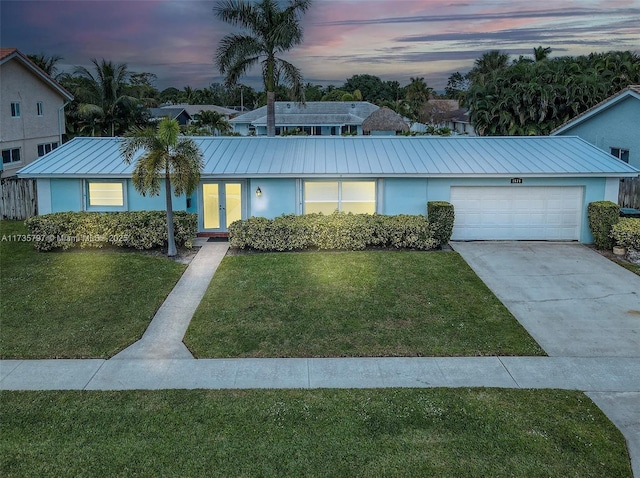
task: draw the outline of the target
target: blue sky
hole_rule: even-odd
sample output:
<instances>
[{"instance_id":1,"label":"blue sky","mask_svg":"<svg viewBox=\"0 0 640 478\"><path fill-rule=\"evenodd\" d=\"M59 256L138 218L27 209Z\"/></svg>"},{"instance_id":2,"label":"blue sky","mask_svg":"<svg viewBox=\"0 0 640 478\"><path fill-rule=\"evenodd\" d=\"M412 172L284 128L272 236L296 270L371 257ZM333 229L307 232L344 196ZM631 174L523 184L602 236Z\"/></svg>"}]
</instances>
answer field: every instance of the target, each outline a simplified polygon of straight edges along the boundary
<instances>
[{"instance_id":1,"label":"blue sky","mask_svg":"<svg viewBox=\"0 0 640 478\"><path fill-rule=\"evenodd\" d=\"M574 55L613 50L631 50L640 53L640 0L568 0L564 1L480 0L316 0L303 19L305 42L286 56L301 69L307 82L341 85L351 75L367 73L406 84L412 76L424 77L430 86L442 90L450 74L456 71L467 72L481 54L491 49L500 49L514 56L530 55L533 48L539 46L551 47L555 56ZM223 81L212 60L220 38L235 29L217 20L213 13L214 0L0 0L0 44L4 47L15 47L26 53L42 53L62 56L61 67L70 71L74 65L89 66L91 57L127 63L130 70L151 72L159 76L156 86L161 89L170 86L199 88ZM254 71L243 82L261 88L258 72Z\"/></svg>"}]
</instances>

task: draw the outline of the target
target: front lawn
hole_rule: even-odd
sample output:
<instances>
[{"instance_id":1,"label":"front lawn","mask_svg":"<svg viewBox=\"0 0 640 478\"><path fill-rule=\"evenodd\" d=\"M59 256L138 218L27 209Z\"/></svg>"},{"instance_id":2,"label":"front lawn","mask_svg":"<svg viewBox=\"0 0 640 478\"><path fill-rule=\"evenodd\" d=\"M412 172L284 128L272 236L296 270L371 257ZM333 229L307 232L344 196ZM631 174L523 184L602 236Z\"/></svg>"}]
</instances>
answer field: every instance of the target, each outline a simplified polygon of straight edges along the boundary
<instances>
[{"instance_id":1,"label":"front lawn","mask_svg":"<svg viewBox=\"0 0 640 478\"><path fill-rule=\"evenodd\" d=\"M141 336L155 313L184 271L185 266L162 257L154 257L134 252L109 252L92 249L78 251L41 253L34 250L32 243L15 240L14 236L28 233L21 221L2 221L0 225L0 358L66 358L109 357L132 343Z\"/></svg>"},{"instance_id":2,"label":"front lawn","mask_svg":"<svg viewBox=\"0 0 640 478\"><path fill-rule=\"evenodd\" d=\"M342 356L465 356L488 355L543 355L543 351L456 252L365 251L332 253L278 253L229 256L225 258L216 273L187 331L185 343L197 357L319 357Z\"/></svg>"},{"instance_id":3,"label":"front lawn","mask_svg":"<svg viewBox=\"0 0 640 478\"><path fill-rule=\"evenodd\" d=\"M80 476L221 476L429 477L602 477L631 478L630 463L623 436L594 404L581 392L548 390L451 389L386 389L382 390L243 391L7 392L0 393L0 473L3 477Z\"/></svg>"}]
</instances>

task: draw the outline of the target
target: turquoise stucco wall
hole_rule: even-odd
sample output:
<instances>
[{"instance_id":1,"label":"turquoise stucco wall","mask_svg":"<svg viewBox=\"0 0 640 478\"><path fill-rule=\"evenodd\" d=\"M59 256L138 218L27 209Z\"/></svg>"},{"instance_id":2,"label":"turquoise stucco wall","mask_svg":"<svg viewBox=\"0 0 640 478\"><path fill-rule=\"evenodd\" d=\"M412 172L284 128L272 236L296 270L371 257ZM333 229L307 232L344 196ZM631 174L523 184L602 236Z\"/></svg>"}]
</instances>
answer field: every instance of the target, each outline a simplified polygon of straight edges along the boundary
<instances>
[{"instance_id":1,"label":"turquoise stucco wall","mask_svg":"<svg viewBox=\"0 0 640 478\"><path fill-rule=\"evenodd\" d=\"M251 216L256 216L270 218L274 218L283 214L292 214L296 213L296 179L254 179L248 181L248 198L249 202L248 213ZM263 194L259 197L256 196L256 191L258 186Z\"/></svg>"},{"instance_id":2,"label":"turquoise stucco wall","mask_svg":"<svg viewBox=\"0 0 640 478\"><path fill-rule=\"evenodd\" d=\"M620 148L629 150L629 164L640 169L640 133L638 125L640 124L640 100L632 97L627 98L585 120L581 123L560 133L564 136L578 136L610 154L610 148Z\"/></svg>"},{"instance_id":3,"label":"turquoise stucco wall","mask_svg":"<svg viewBox=\"0 0 640 478\"><path fill-rule=\"evenodd\" d=\"M383 191L382 198L382 207L378 206L378 211L382 214L394 215L397 214L426 214L427 190L429 182L426 178L395 178L383 180L381 187Z\"/></svg>"},{"instance_id":4,"label":"turquoise stucco wall","mask_svg":"<svg viewBox=\"0 0 640 478\"><path fill-rule=\"evenodd\" d=\"M580 237L581 242L590 244L593 240L588 226L587 209L588 203L604 199L606 194L606 178L523 178L522 185L512 185L509 178L389 178L378 181L378 212L382 214L426 214L426 205L428 201L442 200L449 201L451 186L503 186L507 187L532 186L579 186L583 188L583 213ZM243 215L272 218L285 214L300 213L300 189L296 178L271 179L252 179L245 182L244 198L246 205ZM51 212L78 211L83 209L82 179L50 179L49 186L51 201ZM127 210L164 210L164 194L157 197L142 197L127 180ZM186 210L186 196L174 197L174 210ZM201 201L195 194L190 210L195 212L201 209ZM263 195L257 197L255 191L259 187Z\"/></svg>"},{"instance_id":5,"label":"turquoise stucco wall","mask_svg":"<svg viewBox=\"0 0 640 478\"><path fill-rule=\"evenodd\" d=\"M82 180L76 179L51 179L50 183L51 203L51 213L73 211L83 211L82 198L83 194L82 187Z\"/></svg>"},{"instance_id":6,"label":"turquoise stucco wall","mask_svg":"<svg viewBox=\"0 0 640 478\"><path fill-rule=\"evenodd\" d=\"M81 211L87 208L82 206L85 200L83 188L83 181L80 179L52 179L48 180L50 184L51 206L51 212ZM143 196L135 190L130 180L126 180L126 192L125 207L117 210L127 210L131 211L148 210L165 210L164 180L161 186L161 192L159 196ZM182 195L178 197L173 196L173 210L186 210L186 196ZM99 211L99 208L92 208L90 210ZM120 181L118 178L113 181ZM196 212L195 207L193 212Z\"/></svg>"}]
</instances>

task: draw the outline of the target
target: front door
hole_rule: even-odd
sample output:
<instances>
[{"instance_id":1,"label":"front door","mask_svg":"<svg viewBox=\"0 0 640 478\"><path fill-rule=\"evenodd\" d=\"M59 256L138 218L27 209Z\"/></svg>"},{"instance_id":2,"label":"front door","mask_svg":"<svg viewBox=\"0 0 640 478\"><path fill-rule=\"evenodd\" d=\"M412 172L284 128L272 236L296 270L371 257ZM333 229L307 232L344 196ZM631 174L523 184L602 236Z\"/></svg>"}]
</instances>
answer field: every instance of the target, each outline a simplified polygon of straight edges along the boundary
<instances>
[{"instance_id":1,"label":"front door","mask_svg":"<svg viewBox=\"0 0 640 478\"><path fill-rule=\"evenodd\" d=\"M227 231L230 224L235 221L243 218L242 182L214 182L202 184L203 216L203 229L206 231Z\"/></svg>"}]
</instances>

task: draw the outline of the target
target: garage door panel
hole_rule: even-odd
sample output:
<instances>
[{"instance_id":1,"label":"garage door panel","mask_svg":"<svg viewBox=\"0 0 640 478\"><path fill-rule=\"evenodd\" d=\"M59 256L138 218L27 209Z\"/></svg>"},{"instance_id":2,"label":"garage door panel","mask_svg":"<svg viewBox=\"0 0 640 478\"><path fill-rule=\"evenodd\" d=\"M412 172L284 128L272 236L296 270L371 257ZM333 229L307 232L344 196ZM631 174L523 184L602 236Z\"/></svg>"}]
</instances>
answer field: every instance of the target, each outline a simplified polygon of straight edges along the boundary
<instances>
[{"instance_id":1,"label":"garage door panel","mask_svg":"<svg viewBox=\"0 0 640 478\"><path fill-rule=\"evenodd\" d=\"M583 202L583 192L581 187L451 187L451 202L454 206L456 218L454 226L453 240L579 240L581 226Z\"/></svg>"}]
</instances>

